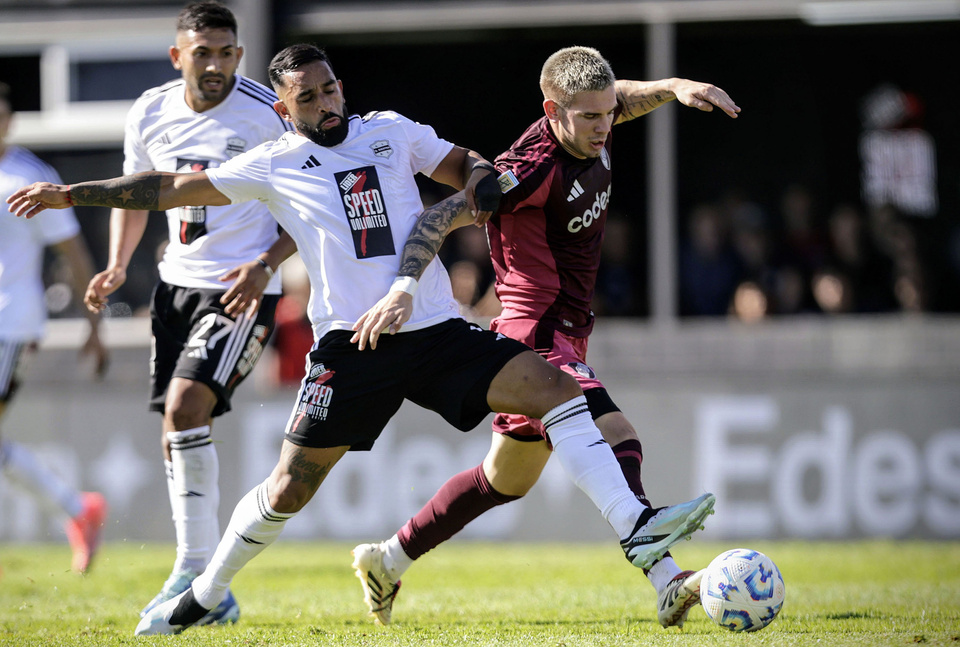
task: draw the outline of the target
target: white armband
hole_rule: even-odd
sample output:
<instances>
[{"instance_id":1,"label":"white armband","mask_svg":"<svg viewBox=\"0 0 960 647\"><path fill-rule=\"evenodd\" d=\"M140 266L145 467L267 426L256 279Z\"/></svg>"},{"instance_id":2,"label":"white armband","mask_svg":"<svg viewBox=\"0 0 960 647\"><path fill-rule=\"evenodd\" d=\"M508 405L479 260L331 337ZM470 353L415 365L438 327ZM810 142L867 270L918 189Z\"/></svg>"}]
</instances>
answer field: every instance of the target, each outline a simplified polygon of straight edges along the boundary
<instances>
[{"instance_id":1,"label":"white armband","mask_svg":"<svg viewBox=\"0 0 960 647\"><path fill-rule=\"evenodd\" d=\"M418 280L409 276L397 277L394 281L390 288L390 292L400 291L405 292L414 297L418 284Z\"/></svg>"}]
</instances>

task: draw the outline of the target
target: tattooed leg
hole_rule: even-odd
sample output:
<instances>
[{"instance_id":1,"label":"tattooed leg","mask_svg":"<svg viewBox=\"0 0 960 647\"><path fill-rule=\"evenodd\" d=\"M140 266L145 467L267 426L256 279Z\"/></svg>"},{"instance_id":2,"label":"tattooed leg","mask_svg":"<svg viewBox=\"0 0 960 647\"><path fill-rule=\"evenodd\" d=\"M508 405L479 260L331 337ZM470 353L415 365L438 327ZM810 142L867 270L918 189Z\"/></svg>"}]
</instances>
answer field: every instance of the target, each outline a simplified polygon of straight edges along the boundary
<instances>
[{"instance_id":1,"label":"tattooed leg","mask_svg":"<svg viewBox=\"0 0 960 647\"><path fill-rule=\"evenodd\" d=\"M349 448L345 446L330 448L313 448L298 446L284 440L279 461L267 482L270 506L279 513L297 513L313 496L333 467Z\"/></svg>"}]
</instances>

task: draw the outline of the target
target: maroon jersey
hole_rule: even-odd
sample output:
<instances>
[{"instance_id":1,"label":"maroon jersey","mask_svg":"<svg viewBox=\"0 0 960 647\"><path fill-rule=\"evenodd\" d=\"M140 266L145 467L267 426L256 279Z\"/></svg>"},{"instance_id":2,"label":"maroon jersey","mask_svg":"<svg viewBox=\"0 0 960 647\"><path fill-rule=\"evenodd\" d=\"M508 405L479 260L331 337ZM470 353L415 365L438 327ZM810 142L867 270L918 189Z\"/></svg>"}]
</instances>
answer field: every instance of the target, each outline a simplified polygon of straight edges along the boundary
<instances>
[{"instance_id":1,"label":"maroon jersey","mask_svg":"<svg viewBox=\"0 0 960 647\"><path fill-rule=\"evenodd\" d=\"M496 293L503 305L501 320L521 318L538 321L541 334L555 329L573 337L587 337L592 330L594 317L590 307L595 288L611 186L611 135L598 158L579 159L569 154L557 140L545 117L532 124L512 146L495 160L503 196L497 213L486 225L496 277Z\"/></svg>"}]
</instances>

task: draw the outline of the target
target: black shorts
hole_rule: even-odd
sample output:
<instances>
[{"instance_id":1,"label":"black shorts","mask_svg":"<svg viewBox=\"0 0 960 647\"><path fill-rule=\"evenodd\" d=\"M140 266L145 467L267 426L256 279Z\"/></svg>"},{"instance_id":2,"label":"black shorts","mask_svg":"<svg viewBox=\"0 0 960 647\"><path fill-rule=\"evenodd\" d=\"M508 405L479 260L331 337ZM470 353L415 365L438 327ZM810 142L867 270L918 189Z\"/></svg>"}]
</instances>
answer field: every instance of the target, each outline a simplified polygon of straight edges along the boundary
<instances>
[{"instance_id":1,"label":"black shorts","mask_svg":"<svg viewBox=\"0 0 960 647\"><path fill-rule=\"evenodd\" d=\"M357 350L357 345L350 342L352 331L334 331L324 336L309 355L309 368L286 429L286 439L297 445L318 448L348 446L353 450L369 450L405 399L438 413L448 422L463 432L475 428L491 411L486 399L490 384L508 360L530 349L521 343L460 319L452 319L422 330L380 336L376 349Z\"/></svg>"},{"instance_id":2,"label":"black shorts","mask_svg":"<svg viewBox=\"0 0 960 647\"><path fill-rule=\"evenodd\" d=\"M0 404L5 404L11 400L20 383L20 377L23 366L23 361L27 351L35 351L37 346L37 342L25 342L0 340Z\"/></svg>"},{"instance_id":3,"label":"black shorts","mask_svg":"<svg viewBox=\"0 0 960 647\"><path fill-rule=\"evenodd\" d=\"M231 409L230 399L235 389L255 366L274 327L274 318L279 295L263 295L260 308L253 317L244 314L235 318L225 314L225 306L218 302L224 291L174 286L160 281L155 288L151 304L152 335L150 410L164 412L167 389L171 380L178 377L204 383L214 391L218 400L212 415L217 417Z\"/></svg>"}]
</instances>

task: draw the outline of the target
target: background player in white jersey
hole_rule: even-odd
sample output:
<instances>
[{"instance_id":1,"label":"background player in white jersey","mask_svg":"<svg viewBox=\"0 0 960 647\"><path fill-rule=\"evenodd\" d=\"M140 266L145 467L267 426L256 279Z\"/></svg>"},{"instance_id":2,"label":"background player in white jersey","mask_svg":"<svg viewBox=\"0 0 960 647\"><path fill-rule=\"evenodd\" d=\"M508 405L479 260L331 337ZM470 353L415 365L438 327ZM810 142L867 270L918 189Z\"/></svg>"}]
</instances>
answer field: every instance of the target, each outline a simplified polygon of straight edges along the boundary
<instances>
[{"instance_id":1,"label":"background player in white jersey","mask_svg":"<svg viewBox=\"0 0 960 647\"><path fill-rule=\"evenodd\" d=\"M35 350L46 319L46 307L42 274L44 248L49 247L68 265L76 303L82 300L85 286L92 272L92 262L73 210L69 209L44 222L21 221L7 215L0 219L0 420L18 387L20 367L27 354ZM61 511L68 517L65 528L73 553L72 568L78 572L86 573L99 545L107 508L105 500L99 493L79 492L46 467L25 446L0 436L0 467L4 476L22 486L52 510ZM7 197L26 182L42 181L61 182L57 172L26 149L5 144L13 115L9 85L0 82L0 195ZM98 335L99 316L88 312L89 333L81 352L95 355L98 375L106 369L107 355Z\"/></svg>"},{"instance_id":2,"label":"background player in white jersey","mask_svg":"<svg viewBox=\"0 0 960 647\"><path fill-rule=\"evenodd\" d=\"M263 205L255 201L215 207L189 206L167 210L169 240L159 265L160 278L151 300L152 340L150 409L163 413L162 447L177 544L177 557L170 575L153 601L141 613L183 591L208 563L219 540L219 463L212 437L213 418L230 410L231 396L256 363L273 328L275 308L281 291L280 277L273 270L295 250L288 236L278 237L277 224ZM212 168L290 129L272 108L277 96L268 88L236 73L243 51L237 42L237 23L232 13L220 3L202 2L186 6L177 18L176 43L168 50L173 67L181 72L181 78L143 93L126 117L124 174L153 170L183 173ZM107 296L124 284L130 260L145 230L148 210L112 210L108 268L91 280L85 301L94 312L106 307ZM205 622L237 621L240 609L230 594Z\"/></svg>"},{"instance_id":3,"label":"background player in white jersey","mask_svg":"<svg viewBox=\"0 0 960 647\"><path fill-rule=\"evenodd\" d=\"M504 197L486 227L503 313L491 322L491 329L525 343L579 382L595 422L614 452L624 476L634 493L649 506L640 477L642 452L636 431L607 393L599 378L586 362L587 340L595 322L591 307L598 271L612 177L611 126L634 119L673 99L709 112L715 105L734 118L739 109L721 88L680 78L648 82L617 80L608 62L593 48L571 47L554 52L543 65L540 77L544 112L496 162ZM536 482L551 453L542 425L536 419L500 413L495 417L491 448L482 463L451 478L391 539L381 543L358 545L353 551L368 605L376 597L371 590L371 571L380 587L393 588L413 561L446 540L489 509L524 496ZM658 593L658 619L663 626L682 625L689 609L699 600L697 574L679 569L668 551L645 570ZM382 599L369 610L383 625L391 620L392 599ZM439 244L454 225L436 220L429 223L429 240ZM411 250L422 254L428 247L422 243ZM411 236L424 237L416 228Z\"/></svg>"},{"instance_id":4,"label":"background player in white jersey","mask_svg":"<svg viewBox=\"0 0 960 647\"><path fill-rule=\"evenodd\" d=\"M270 77L280 99L275 107L297 130L215 168L193 174L149 173L68 187L43 183L23 188L8 200L12 212L28 217L69 202L149 208L261 200L296 241L311 281L311 318L316 340L298 400L289 419L279 461L271 475L241 500L210 564L185 593L154 608L140 621L136 634L177 633L199 621L224 599L235 573L279 536L286 522L311 499L331 469L348 450L368 450L405 399L435 411L460 430L473 429L492 409L541 418L565 472L594 502L614 529L629 557L644 563L651 511L633 495L594 423L578 383L519 342L463 321L443 265L435 260L397 281L398 255L411 229L421 220L417 172L463 191L433 207L423 217L449 220L453 214L479 224L489 219L501 195L490 165L477 154L444 141L431 129L389 112L347 117L342 84L335 76L325 53L312 45L294 45L280 52L271 62ZM405 320L372 322L367 312L386 293L404 297ZM713 496L706 494L700 505L675 516L677 531L690 534L712 510ZM403 333L376 339L382 327L403 323Z\"/></svg>"}]
</instances>

